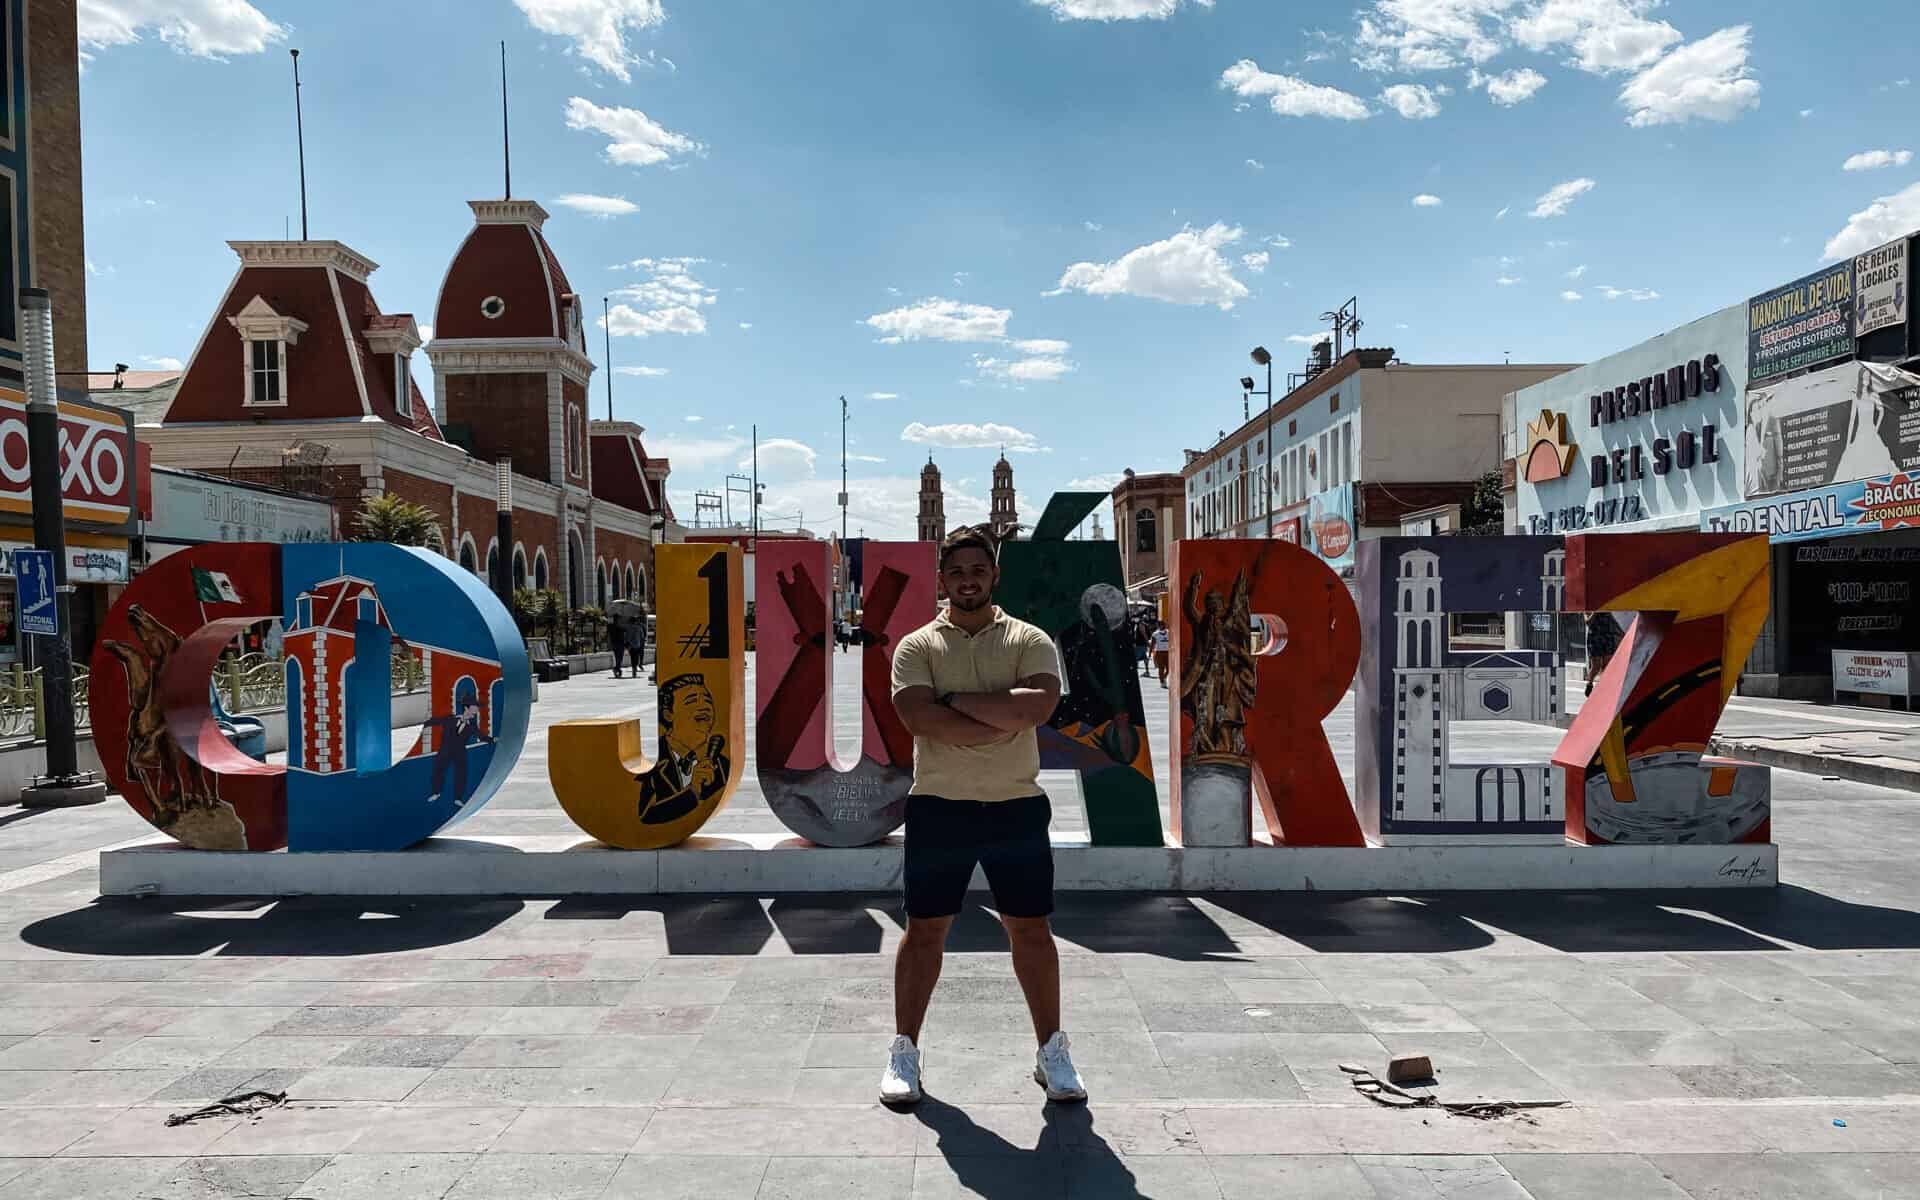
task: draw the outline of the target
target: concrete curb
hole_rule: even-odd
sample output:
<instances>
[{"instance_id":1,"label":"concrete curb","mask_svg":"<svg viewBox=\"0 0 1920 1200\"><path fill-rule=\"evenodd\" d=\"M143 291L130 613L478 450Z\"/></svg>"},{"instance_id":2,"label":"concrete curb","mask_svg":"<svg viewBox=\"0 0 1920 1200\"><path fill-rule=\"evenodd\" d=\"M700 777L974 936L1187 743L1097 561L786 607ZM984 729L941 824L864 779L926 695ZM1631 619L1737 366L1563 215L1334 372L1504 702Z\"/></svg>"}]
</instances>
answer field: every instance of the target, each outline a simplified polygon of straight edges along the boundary
<instances>
[{"instance_id":1,"label":"concrete curb","mask_svg":"<svg viewBox=\"0 0 1920 1200\"><path fill-rule=\"evenodd\" d=\"M1711 752L1761 764L1849 781L1911 792L1920 793L1920 764L1900 766L1878 761L1865 761L1851 756L1792 750L1730 738L1715 738L1709 744Z\"/></svg>"}]
</instances>

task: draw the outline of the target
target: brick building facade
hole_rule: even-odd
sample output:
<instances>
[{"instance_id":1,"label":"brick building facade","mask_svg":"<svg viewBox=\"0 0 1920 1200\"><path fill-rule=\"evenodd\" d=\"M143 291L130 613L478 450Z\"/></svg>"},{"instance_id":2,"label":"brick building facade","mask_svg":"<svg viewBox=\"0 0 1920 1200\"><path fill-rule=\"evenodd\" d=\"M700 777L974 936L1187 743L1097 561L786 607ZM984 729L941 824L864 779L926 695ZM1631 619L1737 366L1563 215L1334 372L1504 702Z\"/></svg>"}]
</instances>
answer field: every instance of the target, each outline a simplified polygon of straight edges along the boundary
<instances>
[{"instance_id":1,"label":"brick building facade","mask_svg":"<svg viewBox=\"0 0 1920 1200\"><path fill-rule=\"evenodd\" d=\"M517 586L552 587L575 609L631 595L651 601L652 544L679 533L664 491L670 463L646 456L638 424L588 421L587 392L594 366L585 353L580 302L540 231L548 214L532 200L471 201L474 224L449 265L435 310L434 339L424 345L412 314L382 312L367 282L377 264L333 241L230 242L241 266L210 320L162 419L139 429L156 462L324 495L334 501L346 537L362 498L390 493L435 514L447 556L485 578L503 553ZM509 459L514 545L502 548L497 537L498 462ZM433 403L413 384L412 354L424 351L433 368Z\"/></svg>"}]
</instances>

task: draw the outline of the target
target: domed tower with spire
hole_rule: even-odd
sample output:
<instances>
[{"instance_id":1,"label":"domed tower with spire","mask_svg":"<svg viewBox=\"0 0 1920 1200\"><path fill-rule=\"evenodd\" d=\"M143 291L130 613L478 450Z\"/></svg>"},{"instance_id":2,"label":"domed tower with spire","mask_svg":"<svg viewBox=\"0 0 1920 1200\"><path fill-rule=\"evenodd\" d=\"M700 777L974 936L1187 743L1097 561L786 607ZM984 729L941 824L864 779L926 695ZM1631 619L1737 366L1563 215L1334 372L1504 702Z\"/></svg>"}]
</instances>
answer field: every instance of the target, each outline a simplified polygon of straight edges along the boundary
<instances>
[{"instance_id":1,"label":"domed tower with spire","mask_svg":"<svg viewBox=\"0 0 1920 1200\"><path fill-rule=\"evenodd\" d=\"M1005 456L1003 446L1001 455L993 468L990 498L990 523L993 534L998 539L1013 537L1019 527L1016 496L1013 480L1013 468Z\"/></svg>"},{"instance_id":2,"label":"domed tower with spire","mask_svg":"<svg viewBox=\"0 0 1920 1200\"><path fill-rule=\"evenodd\" d=\"M939 543L945 536L944 498L941 474L930 453L928 462L921 472L920 480L917 540Z\"/></svg>"},{"instance_id":3,"label":"domed tower with spire","mask_svg":"<svg viewBox=\"0 0 1920 1200\"><path fill-rule=\"evenodd\" d=\"M452 259L441 285L427 355L434 369L435 412L451 439L485 462L511 455L514 473L556 488L554 501L538 500L542 514L553 521L558 590L574 605L586 604L587 581L573 578L575 567L590 576L595 557L587 390L594 365L585 352L581 303L542 232L548 213L536 201L510 198L469 201L476 221Z\"/></svg>"}]
</instances>

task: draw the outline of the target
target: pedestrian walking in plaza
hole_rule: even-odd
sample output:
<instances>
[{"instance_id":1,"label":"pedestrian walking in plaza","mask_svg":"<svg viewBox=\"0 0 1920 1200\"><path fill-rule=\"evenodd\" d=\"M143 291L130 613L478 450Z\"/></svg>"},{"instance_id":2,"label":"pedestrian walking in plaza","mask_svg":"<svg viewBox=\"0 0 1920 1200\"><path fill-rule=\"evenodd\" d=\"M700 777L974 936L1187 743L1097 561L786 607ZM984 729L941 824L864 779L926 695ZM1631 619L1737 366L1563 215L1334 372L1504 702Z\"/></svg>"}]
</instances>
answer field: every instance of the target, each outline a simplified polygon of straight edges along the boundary
<instances>
[{"instance_id":1,"label":"pedestrian walking in plaza","mask_svg":"<svg viewBox=\"0 0 1920 1200\"><path fill-rule=\"evenodd\" d=\"M634 599L619 599L609 605L609 639L614 658L613 676L617 679L622 677L623 656L626 660L635 679L640 677L646 639L646 618L644 606Z\"/></svg>"},{"instance_id":2,"label":"pedestrian walking in plaza","mask_svg":"<svg viewBox=\"0 0 1920 1200\"><path fill-rule=\"evenodd\" d=\"M1169 667L1170 645L1170 636L1167 626L1163 623L1156 623L1151 641L1154 664L1160 686L1166 689Z\"/></svg>"},{"instance_id":3,"label":"pedestrian walking in plaza","mask_svg":"<svg viewBox=\"0 0 1920 1200\"><path fill-rule=\"evenodd\" d=\"M1618 624L1610 613L1602 611L1587 615L1585 637L1587 660L1585 695L1591 696L1595 680L1605 669L1621 641L1622 633Z\"/></svg>"},{"instance_id":4,"label":"pedestrian walking in plaza","mask_svg":"<svg viewBox=\"0 0 1920 1200\"><path fill-rule=\"evenodd\" d=\"M1033 1076L1051 1101L1085 1100L1086 1091L1069 1055L1069 1040L1060 1027L1059 964L1050 926L1054 872L1049 836L1050 802L1038 785L1039 755L1035 728L1050 719L1061 695L1061 669L1053 643L1041 629L1008 615L991 601L999 579L994 540L983 531L963 528L947 536L941 547L938 571L950 605L931 622L905 636L895 649L891 691L900 720L914 735L914 782L907 800L904 877L907 924L894 967L896 1030L879 1094L886 1103L914 1103L922 1097L921 1027L941 969L946 937L977 863L982 866L1010 946L1013 968L1026 1000L1038 1045Z\"/></svg>"},{"instance_id":5,"label":"pedestrian walking in plaza","mask_svg":"<svg viewBox=\"0 0 1920 1200\"><path fill-rule=\"evenodd\" d=\"M1136 660L1137 674L1144 675L1149 662L1152 632L1152 620L1143 616L1133 622L1132 630Z\"/></svg>"}]
</instances>

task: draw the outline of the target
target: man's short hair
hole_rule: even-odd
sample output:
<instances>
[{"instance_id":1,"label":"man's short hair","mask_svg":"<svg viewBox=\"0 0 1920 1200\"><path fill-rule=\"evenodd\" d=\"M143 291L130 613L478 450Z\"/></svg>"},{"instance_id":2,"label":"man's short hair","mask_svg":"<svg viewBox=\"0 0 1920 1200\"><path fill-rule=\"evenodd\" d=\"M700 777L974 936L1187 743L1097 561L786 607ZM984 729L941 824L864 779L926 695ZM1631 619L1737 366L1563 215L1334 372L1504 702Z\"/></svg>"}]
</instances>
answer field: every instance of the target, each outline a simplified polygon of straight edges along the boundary
<instances>
[{"instance_id":1,"label":"man's short hair","mask_svg":"<svg viewBox=\"0 0 1920 1200\"><path fill-rule=\"evenodd\" d=\"M980 527L964 526L951 531L942 541L939 551L938 568L943 571L950 556L964 549L977 549L986 553L990 560L997 562L997 548L995 540L988 531Z\"/></svg>"},{"instance_id":2,"label":"man's short hair","mask_svg":"<svg viewBox=\"0 0 1920 1200\"><path fill-rule=\"evenodd\" d=\"M670 719L675 715L676 699L679 692L692 687L706 688L704 676L697 672L687 672L675 676L660 684L658 690L658 704L660 713Z\"/></svg>"}]
</instances>

